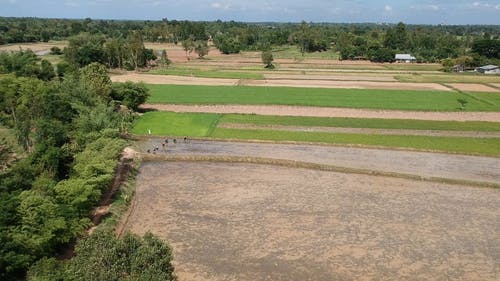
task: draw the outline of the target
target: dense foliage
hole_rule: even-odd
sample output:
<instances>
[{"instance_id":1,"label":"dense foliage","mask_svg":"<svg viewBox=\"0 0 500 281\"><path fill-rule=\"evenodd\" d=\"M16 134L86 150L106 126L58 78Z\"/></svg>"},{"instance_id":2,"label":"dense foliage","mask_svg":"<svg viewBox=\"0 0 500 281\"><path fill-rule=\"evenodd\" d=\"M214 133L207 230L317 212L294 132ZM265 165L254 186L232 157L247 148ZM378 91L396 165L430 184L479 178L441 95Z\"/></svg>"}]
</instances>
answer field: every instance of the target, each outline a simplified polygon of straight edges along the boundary
<instances>
[{"instance_id":1,"label":"dense foliage","mask_svg":"<svg viewBox=\"0 0 500 281\"><path fill-rule=\"evenodd\" d=\"M95 63L65 73L63 78L43 74L44 62L40 64L34 53L21 51L17 53L0 54L0 64L8 74L0 76L0 118L2 125L12 129L26 156L0 172L0 268L0 280L12 280L23 278L26 270L40 258L54 256L82 234L91 224L90 213L112 181L117 160L125 144L120 135L127 132L133 118L131 111L118 109L117 102L135 109L149 95L145 86L128 83L118 87L112 85L105 66ZM1 150L6 151L4 142Z\"/></svg>"},{"instance_id":2,"label":"dense foliage","mask_svg":"<svg viewBox=\"0 0 500 281\"><path fill-rule=\"evenodd\" d=\"M80 241L76 247L76 256L66 263L59 262L54 259L42 259L33 266L28 273L28 281L40 281L49 280L54 281L63 280L80 281L93 280L97 281L122 280L166 281L175 280L174 269L171 263L172 257L172 250L160 240L148 232L143 238L128 233L121 239L117 239L112 232L98 232Z\"/></svg>"},{"instance_id":3,"label":"dense foliage","mask_svg":"<svg viewBox=\"0 0 500 281\"><path fill-rule=\"evenodd\" d=\"M293 43L303 52L312 52L330 49L340 52L342 59L369 59L375 61L393 61L395 53L410 53L422 62L437 62L442 59L451 58L474 54L476 64L498 61L498 48L500 32L500 26L465 25L461 26L440 25L436 26L423 25L387 24L367 24L287 23L244 23L231 21L199 22L170 20L152 21L44 19L30 18L0 18L0 44L70 39L71 45L79 46L76 51L70 46L68 60L76 60L81 66L91 62L105 63L112 67L123 67L132 68L143 66L148 52L141 47L142 40L150 42L164 42L179 43L189 39L194 42L205 41L212 38L215 45L225 54L237 53L243 50L264 50L272 46L280 46Z\"/></svg>"}]
</instances>

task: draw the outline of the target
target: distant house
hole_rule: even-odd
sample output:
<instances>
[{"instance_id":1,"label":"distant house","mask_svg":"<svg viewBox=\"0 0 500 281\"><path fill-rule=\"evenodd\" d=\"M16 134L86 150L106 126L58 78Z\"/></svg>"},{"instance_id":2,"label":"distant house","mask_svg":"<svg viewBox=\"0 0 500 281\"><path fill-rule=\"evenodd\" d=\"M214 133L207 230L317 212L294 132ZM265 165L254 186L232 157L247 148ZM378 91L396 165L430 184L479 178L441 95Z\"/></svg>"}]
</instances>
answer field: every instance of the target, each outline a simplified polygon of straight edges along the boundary
<instances>
[{"instance_id":1,"label":"distant house","mask_svg":"<svg viewBox=\"0 0 500 281\"><path fill-rule=\"evenodd\" d=\"M476 71L480 73L487 74L500 74L500 68L499 66L491 65L488 65L484 66L476 68Z\"/></svg>"},{"instance_id":2,"label":"distant house","mask_svg":"<svg viewBox=\"0 0 500 281\"><path fill-rule=\"evenodd\" d=\"M410 55L411 54L396 54L395 57L396 62L400 62L407 63L415 62L416 60L416 58L415 57Z\"/></svg>"},{"instance_id":3,"label":"distant house","mask_svg":"<svg viewBox=\"0 0 500 281\"><path fill-rule=\"evenodd\" d=\"M463 72L465 71L465 67L463 65L457 64L458 65L454 65L451 70L454 72Z\"/></svg>"}]
</instances>

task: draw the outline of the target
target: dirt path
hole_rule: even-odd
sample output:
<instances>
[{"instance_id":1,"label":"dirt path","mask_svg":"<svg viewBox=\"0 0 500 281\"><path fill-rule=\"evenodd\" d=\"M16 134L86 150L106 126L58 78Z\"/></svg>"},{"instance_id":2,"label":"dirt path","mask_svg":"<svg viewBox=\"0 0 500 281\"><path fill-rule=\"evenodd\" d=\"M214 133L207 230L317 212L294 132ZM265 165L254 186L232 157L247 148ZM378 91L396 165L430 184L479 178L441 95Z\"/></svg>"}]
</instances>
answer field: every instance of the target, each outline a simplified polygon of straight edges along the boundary
<instances>
[{"instance_id":1,"label":"dirt path","mask_svg":"<svg viewBox=\"0 0 500 281\"><path fill-rule=\"evenodd\" d=\"M238 129L263 130L294 131L301 132L315 132L338 133L351 133L358 134L381 135L402 135L427 136L463 137L490 138L500 138L500 132L486 132L464 131L449 131L427 130L392 129L355 128L337 127L314 127L292 126L271 125L267 126L260 126L249 124L235 124L229 123L227 124L221 124L217 127L223 128Z\"/></svg>"},{"instance_id":2,"label":"dirt path","mask_svg":"<svg viewBox=\"0 0 500 281\"><path fill-rule=\"evenodd\" d=\"M328 146L259 143L237 142L202 141L192 141L186 144L182 143L170 145L166 151L160 149L159 154L180 155L213 155L270 158L338 166L357 169L364 169L383 172L390 172L408 174L428 178L432 177L485 182L500 184L500 158L483 157L448 154L407 151ZM161 148L163 139L153 138L142 143L143 151L157 147Z\"/></svg>"},{"instance_id":3,"label":"dirt path","mask_svg":"<svg viewBox=\"0 0 500 281\"><path fill-rule=\"evenodd\" d=\"M500 90L483 84L463 83L448 83L445 85L448 85L452 87L461 91L468 92L500 92Z\"/></svg>"},{"instance_id":4,"label":"dirt path","mask_svg":"<svg viewBox=\"0 0 500 281\"><path fill-rule=\"evenodd\" d=\"M296 106L267 105L184 105L162 104L145 104L140 108L158 110L162 111L183 112L229 113L266 115L289 116L331 117L366 118L395 119L429 120L442 121L481 121L500 122L500 112L432 112L410 111L384 110L357 109L347 108L319 107Z\"/></svg>"},{"instance_id":5,"label":"dirt path","mask_svg":"<svg viewBox=\"0 0 500 281\"><path fill-rule=\"evenodd\" d=\"M496 189L466 187L363 175L356 175L261 165L223 163L148 162L142 165L136 184L137 207L130 217L128 229L140 235L150 231L167 240L173 248L176 271L180 281L197 280L326 280L498 280L498 266L500 258L500 192Z\"/></svg>"},{"instance_id":6,"label":"dirt path","mask_svg":"<svg viewBox=\"0 0 500 281\"><path fill-rule=\"evenodd\" d=\"M372 81L347 81L325 80L312 80L308 79L304 80L284 79L266 79L262 80L240 79L209 78L205 78L186 76L162 75L142 74L129 72L123 75L114 75L110 77L113 82L124 82L128 81L137 82L142 82L150 84L165 84L188 85L222 85L220 86L237 85L283 87L329 88L344 88L367 89L382 89L405 90L417 90L450 91L452 89L436 83L412 83L394 82Z\"/></svg>"}]
</instances>

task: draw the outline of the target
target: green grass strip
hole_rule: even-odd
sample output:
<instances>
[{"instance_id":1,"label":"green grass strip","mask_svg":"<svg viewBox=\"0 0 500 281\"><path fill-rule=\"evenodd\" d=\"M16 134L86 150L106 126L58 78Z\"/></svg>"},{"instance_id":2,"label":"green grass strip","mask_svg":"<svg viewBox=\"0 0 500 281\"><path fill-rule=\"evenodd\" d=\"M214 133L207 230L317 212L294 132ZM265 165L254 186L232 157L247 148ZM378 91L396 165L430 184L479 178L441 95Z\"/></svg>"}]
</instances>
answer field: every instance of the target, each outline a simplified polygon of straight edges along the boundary
<instances>
[{"instance_id":1,"label":"green grass strip","mask_svg":"<svg viewBox=\"0 0 500 281\"><path fill-rule=\"evenodd\" d=\"M220 115L216 114L195 113L191 114L187 113L157 112L147 112L135 123L132 133L140 135L148 135L150 131L152 135L161 136L181 136L204 137L208 137L217 125Z\"/></svg>"},{"instance_id":2,"label":"green grass strip","mask_svg":"<svg viewBox=\"0 0 500 281\"><path fill-rule=\"evenodd\" d=\"M354 144L395 148L405 148L448 152L496 156L500 156L500 139L490 138L478 138L444 137L410 136L386 135L374 135L334 133L300 132L265 130L253 130L231 129L217 128L211 136L215 138L230 139L260 140L283 141L314 142L337 144Z\"/></svg>"},{"instance_id":3,"label":"green grass strip","mask_svg":"<svg viewBox=\"0 0 500 281\"><path fill-rule=\"evenodd\" d=\"M285 116L246 115L244 114L224 114L220 120L220 124L248 124L260 126L270 126L274 125L289 126L332 127L357 128L390 129L434 130L459 131L482 131L489 132L500 131L500 122L478 122L438 121L416 120L388 119L345 118L313 117Z\"/></svg>"},{"instance_id":4,"label":"green grass strip","mask_svg":"<svg viewBox=\"0 0 500 281\"><path fill-rule=\"evenodd\" d=\"M160 69L156 70L153 70L147 73L151 74L166 75L189 76L205 78L220 78L241 79L263 79L263 75L258 73L246 72L217 71L213 70L212 71L208 71L192 69Z\"/></svg>"},{"instance_id":5,"label":"green grass strip","mask_svg":"<svg viewBox=\"0 0 500 281\"><path fill-rule=\"evenodd\" d=\"M225 86L164 85L147 85L151 92L151 96L148 101L149 103L190 104L231 104L254 105L285 105L331 107L363 108L376 109L399 110L440 111L459 111L459 104L457 100L464 98L468 100L466 111L500 111L500 94L476 93L468 93L472 95L477 96L480 100L475 99L458 92L436 91L375 90L371 89L330 89L308 88L278 87ZM488 100L487 104L481 100Z\"/></svg>"}]
</instances>

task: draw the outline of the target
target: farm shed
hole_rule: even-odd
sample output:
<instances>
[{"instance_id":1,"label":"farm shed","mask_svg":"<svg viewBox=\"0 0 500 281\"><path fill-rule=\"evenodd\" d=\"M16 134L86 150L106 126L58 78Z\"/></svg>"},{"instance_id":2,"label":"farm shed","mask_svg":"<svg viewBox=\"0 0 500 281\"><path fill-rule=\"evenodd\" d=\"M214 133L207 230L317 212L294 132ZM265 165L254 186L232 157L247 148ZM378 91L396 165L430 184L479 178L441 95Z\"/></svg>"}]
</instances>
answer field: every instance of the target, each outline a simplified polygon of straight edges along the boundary
<instances>
[{"instance_id":1,"label":"farm shed","mask_svg":"<svg viewBox=\"0 0 500 281\"><path fill-rule=\"evenodd\" d=\"M480 73L487 74L500 74L500 68L499 66L491 65L488 65L484 66L476 68L476 71Z\"/></svg>"},{"instance_id":2,"label":"farm shed","mask_svg":"<svg viewBox=\"0 0 500 281\"><path fill-rule=\"evenodd\" d=\"M402 62L406 63L415 62L416 60L417 59L413 56L409 54L396 54L395 56L395 60L398 62Z\"/></svg>"}]
</instances>

